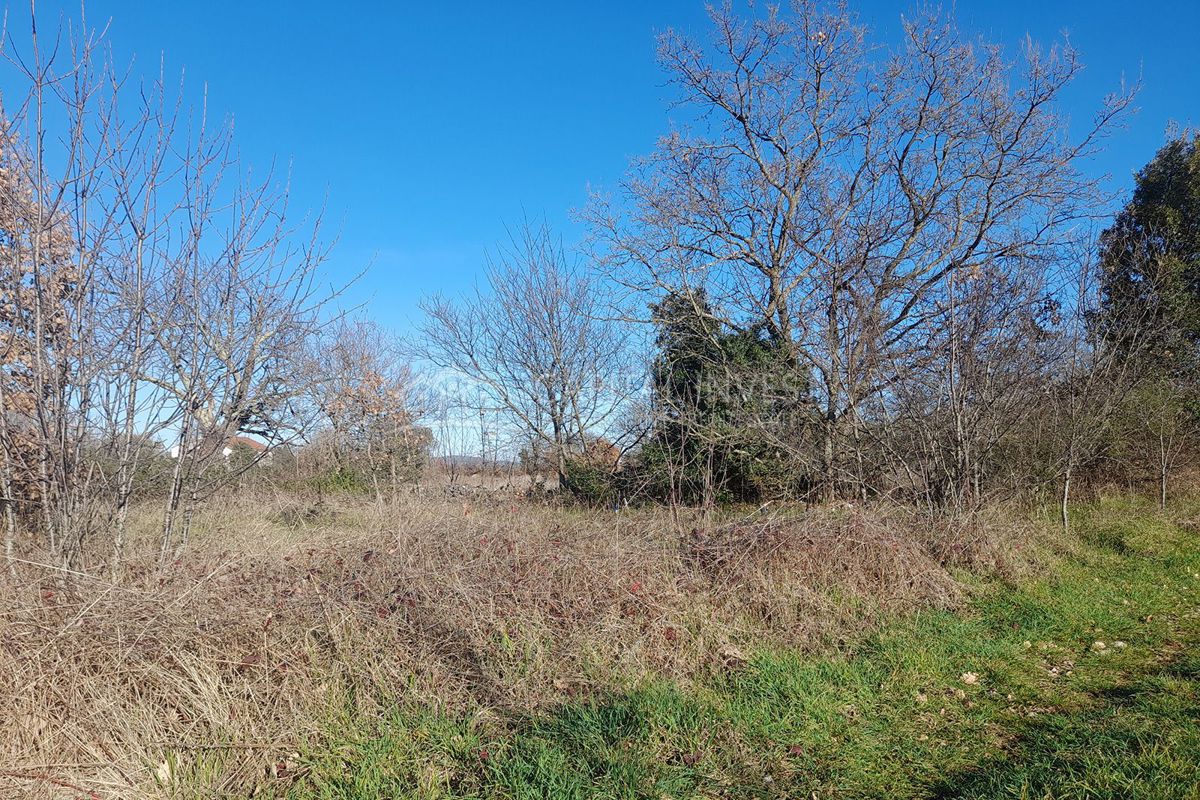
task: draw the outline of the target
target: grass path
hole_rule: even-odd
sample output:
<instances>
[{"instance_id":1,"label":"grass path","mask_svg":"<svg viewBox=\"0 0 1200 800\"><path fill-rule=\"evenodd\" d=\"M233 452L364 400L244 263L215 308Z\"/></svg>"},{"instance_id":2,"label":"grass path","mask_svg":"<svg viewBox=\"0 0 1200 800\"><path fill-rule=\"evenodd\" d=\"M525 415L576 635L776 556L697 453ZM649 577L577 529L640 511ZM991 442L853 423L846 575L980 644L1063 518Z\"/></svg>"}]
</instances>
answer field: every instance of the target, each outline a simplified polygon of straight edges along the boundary
<instances>
[{"instance_id":1,"label":"grass path","mask_svg":"<svg viewBox=\"0 0 1200 800\"><path fill-rule=\"evenodd\" d=\"M1048 577L1019 586L978 582L971 607L965 613L924 613L890 624L846 654L819 658L786 652L761 652L742 668L708 676L686 692L663 682L561 708L552 715L510 721L503 732L419 711L399 712L386 724L367 731L345 725L307 755L302 779L290 790L293 800L359 800L408 797L557 798L1200 798L1200 533L1139 507L1108 502L1079 512L1076 522L1083 543Z\"/></svg>"}]
</instances>

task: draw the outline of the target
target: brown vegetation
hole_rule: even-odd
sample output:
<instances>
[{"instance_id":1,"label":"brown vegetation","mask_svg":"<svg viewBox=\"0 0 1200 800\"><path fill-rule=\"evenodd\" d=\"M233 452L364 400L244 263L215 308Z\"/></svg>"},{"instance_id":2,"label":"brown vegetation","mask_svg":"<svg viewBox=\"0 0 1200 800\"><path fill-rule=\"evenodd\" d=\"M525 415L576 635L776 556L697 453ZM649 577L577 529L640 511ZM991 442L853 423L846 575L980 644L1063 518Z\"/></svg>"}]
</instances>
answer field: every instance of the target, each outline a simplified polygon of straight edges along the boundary
<instances>
[{"instance_id":1,"label":"brown vegetation","mask_svg":"<svg viewBox=\"0 0 1200 800\"><path fill-rule=\"evenodd\" d=\"M949 559L998 559L996 527L986 539L955 539L951 528L905 513L844 508L730 518L720 523L674 526L665 512L586 513L507 503L302 504L292 496L226 496L220 507L197 518L192 550L161 572L151 516L147 515L117 583L26 563L2 588L5 613L0 620L0 698L7 724L2 725L0 795L154 797L163 778L187 767L193 788L246 796L282 762L339 709L370 715L390 704L418 702L491 717L507 709L527 710L652 674L686 681L705 670L728 668L762 644L817 646L847 638L882 612L956 604L963 591L945 570Z\"/></svg>"}]
</instances>

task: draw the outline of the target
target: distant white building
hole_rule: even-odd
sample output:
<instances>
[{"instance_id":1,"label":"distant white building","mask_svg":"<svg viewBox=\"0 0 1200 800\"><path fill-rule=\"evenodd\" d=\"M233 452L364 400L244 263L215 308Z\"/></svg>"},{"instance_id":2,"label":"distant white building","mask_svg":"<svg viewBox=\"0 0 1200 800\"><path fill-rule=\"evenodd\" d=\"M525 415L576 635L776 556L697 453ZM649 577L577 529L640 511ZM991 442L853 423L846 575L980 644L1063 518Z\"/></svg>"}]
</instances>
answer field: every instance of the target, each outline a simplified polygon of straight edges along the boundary
<instances>
[{"instance_id":1,"label":"distant white building","mask_svg":"<svg viewBox=\"0 0 1200 800\"><path fill-rule=\"evenodd\" d=\"M223 458L227 463L237 447L248 447L262 463L269 464L271 456L268 446L257 440L245 436L235 435L226 439L220 451ZM181 451L181 447L178 443L167 449L171 458L179 458Z\"/></svg>"}]
</instances>

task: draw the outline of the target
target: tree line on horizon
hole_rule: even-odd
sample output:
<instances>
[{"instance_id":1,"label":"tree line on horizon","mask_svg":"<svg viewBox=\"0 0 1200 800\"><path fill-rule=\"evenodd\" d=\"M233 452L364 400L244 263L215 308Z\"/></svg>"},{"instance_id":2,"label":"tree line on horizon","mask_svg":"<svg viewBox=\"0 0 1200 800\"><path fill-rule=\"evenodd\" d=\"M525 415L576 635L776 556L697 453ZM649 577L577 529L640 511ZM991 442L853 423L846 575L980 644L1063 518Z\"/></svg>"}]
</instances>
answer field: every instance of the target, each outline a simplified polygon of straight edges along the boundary
<instances>
[{"instance_id":1,"label":"tree line on horizon","mask_svg":"<svg viewBox=\"0 0 1200 800\"><path fill-rule=\"evenodd\" d=\"M325 285L319 219L290 217L285 182L238 163L228 129L195 117L162 80L131 88L106 60L96 32L81 28L4 57L28 94L3 98L0 128L0 488L6 557L41 547L65 567L82 567L89 547L116 570L134 503L161 503L161 561L185 548L194 511L262 461L257 451L224 456L225 442L247 432L293 457L288 468L311 486L372 492L381 499L419 478L430 451L477 417L480 462L518 461L534 479L553 478L560 496L598 505L644 502L703 506L780 500L898 502L954 513L1013 498L1067 505L1081 485L1149 485L1165 505L1170 481L1195 448L1200 292L1200 137L1172 130L1115 220L1095 235L1111 201L1085 164L1130 111L1136 91L1124 88L1102 100L1088 125L1068 124L1061 97L1083 66L1074 49L1025 43L1017 57L959 30L951 15L926 11L905 18L899 42L880 43L844 4L799 2L740 15L729 6L712 11L712 36L701 42L670 30L659 39L659 58L689 123L661 138L611 194L594 194L579 215L590 233L573 252L545 224L526 221L490 259L474 293L426 298L418 334L405 342L338 310L339 289ZM414 364L460 379L454 392L423 378ZM162 441L175 441L177 458L163 458Z\"/></svg>"}]
</instances>

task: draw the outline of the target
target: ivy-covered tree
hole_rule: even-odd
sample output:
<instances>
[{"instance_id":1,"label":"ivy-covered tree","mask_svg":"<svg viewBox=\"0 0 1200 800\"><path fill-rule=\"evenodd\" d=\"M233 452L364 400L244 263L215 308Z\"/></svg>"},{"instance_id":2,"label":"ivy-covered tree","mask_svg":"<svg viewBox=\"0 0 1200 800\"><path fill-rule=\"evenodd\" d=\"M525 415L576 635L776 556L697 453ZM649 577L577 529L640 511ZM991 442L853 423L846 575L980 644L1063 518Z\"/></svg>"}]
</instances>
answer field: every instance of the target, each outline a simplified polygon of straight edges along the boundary
<instances>
[{"instance_id":1,"label":"ivy-covered tree","mask_svg":"<svg viewBox=\"0 0 1200 800\"><path fill-rule=\"evenodd\" d=\"M646 474L655 477L651 491L674 502L705 504L720 501L749 501L793 493L803 481L787 445L796 421L809 412L807 381L799 379L780 342L761 329L734 330L715 313L704 292L673 294L651 307L657 331L652 377L656 415L654 433L640 456Z\"/></svg>"}]
</instances>

